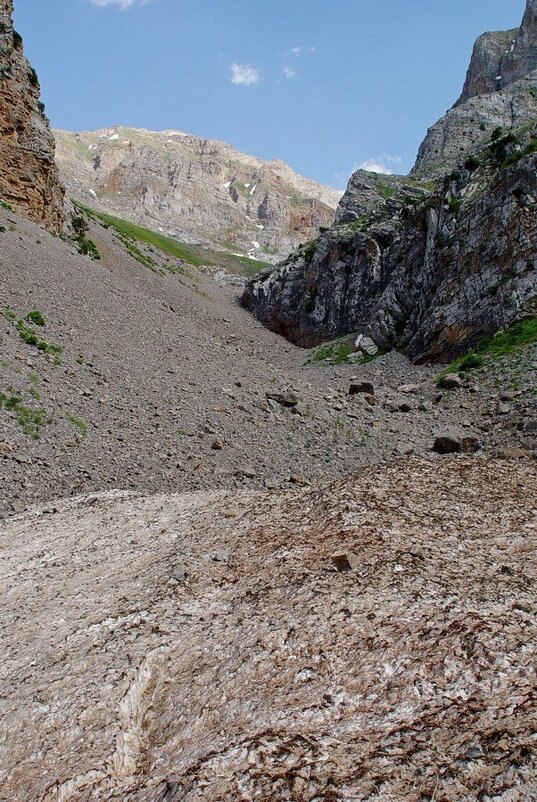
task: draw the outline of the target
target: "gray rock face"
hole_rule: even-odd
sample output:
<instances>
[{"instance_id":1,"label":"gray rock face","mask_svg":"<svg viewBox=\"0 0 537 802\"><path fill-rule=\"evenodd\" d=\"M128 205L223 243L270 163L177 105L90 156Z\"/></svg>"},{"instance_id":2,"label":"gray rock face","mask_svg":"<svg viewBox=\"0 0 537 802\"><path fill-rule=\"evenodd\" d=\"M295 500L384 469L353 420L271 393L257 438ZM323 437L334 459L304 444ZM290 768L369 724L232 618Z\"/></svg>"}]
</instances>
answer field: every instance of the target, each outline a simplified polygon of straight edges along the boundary
<instances>
[{"instance_id":1,"label":"gray rock face","mask_svg":"<svg viewBox=\"0 0 537 802\"><path fill-rule=\"evenodd\" d=\"M362 231L354 223L335 227L322 234L314 252L303 249L283 265L247 285L242 301L264 324L302 346L309 346L354 331L370 335L378 346L403 349L414 360L446 361L475 344L478 339L506 326L533 307L537 293L537 155L521 158L516 164L500 170L485 167L473 173L464 170L458 181L440 181L436 191L418 205L406 205L392 218L380 215Z\"/></svg>"},{"instance_id":2,"label":"gray rock face","mask_svg":"<svg viewBox=\"0 0 537 802\"><path fill-rule=\"evenodd\" d=\"M537 0L527 0L526 11L520 28L501 32L485 33L476 41L461 97L442 119L430 128L420 148L412 175L417 176L443 175L490 138L491 132L496 128L515 129L535 121L537 114L537 102L534 91L537 79Z\"/></svg>"},{"instance_id":3,"label":"gray rock face","mask_svg":"<svg viewBox=\"0 0 537 802\"><path fill-rule=\"evenodd\" d=\"M242 301L265 325L306 348L350 332L370 336L379 347L404 349L413 360L446 361L475 344L483 335L492 334L534 308L537 289L536 158L533 154L536 138L537 101L533 89L537 75L537 0L530 0L520 31L483 35L476 44L461 99L447 115L430 130L420 150L415 169L409 178L375 176L359 171L353 176L337 211L335 226L279 266L247 285ZM491 132L494 127L513 128L532 123L507 139ZM479 154L482 162L469 164L465 159L471 150ZM460 169L444 179L430 179L455 167Z\"/></svg>"},{"instance_id":4,"label":"gray rock face","mask_svg":"<svg viewBox=\"0 0 537 802\"><path fill-rule=\"evenodd\" d=\"M266 162L239 152L222 142L209 140L172 130L158 132L117 126L92 132L74 133L56 131L56 156L62 175L71 195L86 205L165 233L185 242L200 244L269 262L276 262L317 233L319 227L331 225L341 193L301 177L280 161Z\"/></svg>"}]
</instances>

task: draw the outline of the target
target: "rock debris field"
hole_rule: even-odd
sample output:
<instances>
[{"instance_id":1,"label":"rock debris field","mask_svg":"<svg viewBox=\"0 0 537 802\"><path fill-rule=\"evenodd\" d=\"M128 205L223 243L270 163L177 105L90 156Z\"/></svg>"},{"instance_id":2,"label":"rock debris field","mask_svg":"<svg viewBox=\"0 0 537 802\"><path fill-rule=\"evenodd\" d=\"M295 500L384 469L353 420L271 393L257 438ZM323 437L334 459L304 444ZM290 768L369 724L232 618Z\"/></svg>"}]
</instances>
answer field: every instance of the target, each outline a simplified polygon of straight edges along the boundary
<instances>
[{"instance_id":1,"label":"rock debris field","mask_svg":"<svg viewBox=\"0 0 537 802\"><path fill-rule=\"evenodd\" d=\"M10 518L3 526L0 544L4 558L2 636L2 756L0 798L9 802L79 800L186 802L226 800L328 800L529 802L537 799L535 565L537 480L531 462L464 457L436 462L415 458L369 468L322 486L288 491L218 491L147 497L126 493L94 494L42 506Z\"/></svg>"},{"instance_id":2,"label":"rock debris field","mask_svg":"<svg viewBox=\"0 0 537 802\"><path fill-rule=\"evenodd\" d=\"M404 356L394 352L366 365L305 366L312 353L296 347L261 327L238 303L240 288L215 282L208 273L176 262L138 244L139 250L158 262L158 271L139 264L111 230L92 223L89 232L102 258L97 262L77 253L74 246L0 208L0 296L0 397L6 400L0 411L0 514L23 510L27 505L73 494L116 489L154 492L225 488L287 488L293 484L341 475L363 465L411 453L429 456L437 436L471 437L481 444L485 455L531 456L537 445L537 400L534 393L537 356L530 350L500 366L499 373L481 373L459 390L439 390L434 381L441 366L413 366ZM28 329L47 347L62 349L60 353L43 351L22 338ZM349 394L350 385L359 382L372 382L374 393ZM39 326L24 320L32 310L41 313L46 325ZM288 407L273 399L292 391L297 405Z\"/></svg>"},{"instance_id":3,"label":"rock debris field","mask_svg":"<svg viewBox=\"0 0 537 802\"><path fill-rule=\"evenodd\" d=\"M89 232L102 258L97 263L5 209L0 211L0 315L0 551L3 612L0 622L0 801L5 802L287 802L530 802L537 800L536 770L535 581L536 510L534 352L530 349L464 381L435 382L440 367L414 366L395 352L368 364L305 365L311 355L261 328L237 302L240 287L160 258L155 271L141 265L109 230L93 225Z\"/></svg>"}]
</instances>

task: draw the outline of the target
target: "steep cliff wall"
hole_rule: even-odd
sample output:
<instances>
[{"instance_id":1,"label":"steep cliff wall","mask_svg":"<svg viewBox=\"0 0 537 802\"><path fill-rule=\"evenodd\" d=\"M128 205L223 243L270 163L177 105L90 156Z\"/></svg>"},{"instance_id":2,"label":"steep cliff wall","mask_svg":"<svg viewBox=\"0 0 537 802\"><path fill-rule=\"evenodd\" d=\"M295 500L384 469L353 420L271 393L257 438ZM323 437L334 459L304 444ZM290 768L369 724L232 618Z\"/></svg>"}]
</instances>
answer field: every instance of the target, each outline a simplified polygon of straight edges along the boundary
<instances>
[{"instance_id":1,"label":"steep cliff wall","mask_svg":"<svg viewBox=\"0 0 537 802\"><path fill-rule=\"evenodd\" d=\"M412 174L418 176L442 175L487 141L495 128L516 129L535 121L537 114L537 0L527 0L526 10L520 28L501 32L485 33L476 41L461 97L442 119L430 128L420 148Z\"/></svg>"},{"instance_id":2,"label":"steep cliff wall","mask_svg":"<svg viewBox=\"0 0 537 802\"><path fill-rule=\"evenodd\" d=\"M60 231L63 223L63 204L64 196L54 158L54 140L40 100L39 85L37 75L24 56L21 37L14 31L12 19L13 0L0 0L0 199L12 205L14 209L34 221L43 224L52 231Z\"/></svg>"},{"instance_id":3,"label":"steep cliff wall","mask_svg":"<svg viewBox=\"0 0 537 802\"><path fill-rule=\"evenodd\" d=\"M280 161L266 162L238 151L220 141L209 140L172 130L158 132L116 126L93 132L74 133L57 131L57 159L62 176L71 195L84 204L154 229L158 228L183 241L198 243L271 262L277 262L314 235L319 227L331 225L341 193L301 177Z\"/></svg>"},{"instance_id":4,"label":"steep cliff wall","mask_svg":"<svg viewBox=\"0 0 537 802\"><path fill-rule=\"evenodd\" d=\"M317 244L298 251L288 262L248 285L242 301L264 324L302 346L311 346L349 332L368 332L380 346L405 350L414 360L446 361L474 344L481 336L492 333L534 308L537 296L537 155L527 155L499 170L487 164L473 172L467 170L438 183L437 189L420 202L412 199L394 214L388 203L370 216L334 227L322 234Z\"/></svg>"},{"instance_id":5,"label":"steep cliff wall","mask_svg":"<svg viewBox=\"0 0 537 802\"><path fill-rule=\"evenodd\" d=\"M537 127L537 82L537 0L529 0L520 31L484 35L477 41L461 98L448 115L429 131L411 177L371 177L359 170L352 178L336 214L336 225L296 253L274 271L266 272L246 287L243 302L264 324L300 345L311 346L350 332L369 333L381 347L403 349L415 360L447 361L473 345L483 335L491 334L525 314L535 314L537 290ZM500 68L504 71L503 88L496 92ZM510 131L489 130L506 122ZM515 122L525 123L516 130Z\"/></svg>"}]
</instances>

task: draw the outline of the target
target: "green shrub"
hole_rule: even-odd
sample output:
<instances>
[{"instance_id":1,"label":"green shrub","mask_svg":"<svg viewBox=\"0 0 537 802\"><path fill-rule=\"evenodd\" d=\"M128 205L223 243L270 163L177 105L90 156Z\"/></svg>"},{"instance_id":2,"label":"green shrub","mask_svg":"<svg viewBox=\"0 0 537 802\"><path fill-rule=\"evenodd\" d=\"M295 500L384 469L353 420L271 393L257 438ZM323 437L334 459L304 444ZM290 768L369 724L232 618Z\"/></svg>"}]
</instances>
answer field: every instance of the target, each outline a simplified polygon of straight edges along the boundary
<instances>
[{"instance_id":1,"label":"green shrub","mask_svg":"<svg viewBox=\"0 0 537 802\"><path fill-rule=\"evenodd\" d=\"M537 342L537 316L511 324L507 329L499 331L492 336L482 338L475 348L470 350L466 355L457 358L439 375L438 380L443 376L450 373L475 369L483 366L487 358L494 359L512 354L520 348Z\"/></svg>"},{"instance_id":2,"label":"green shrub","mask_svg":"<svg viewBox=\"0 0 537 802\"><path fill-rule=\"evenodd\" d=\"M39 350L47 354L60 356L58 355L62 353L62 348L58 346L49 343L39 338L33 328L27 325L25 321L19 318L16 323L17 330L22 341L27 344L35 347Z\"/></svg>"},{"instance_id":3,"label":"green shrub","mask_svg":"<svg viewBox=\"0 0 537 802\"><path fill-rule=\"evenodd\" d=\"M467 170L472 171L476 170L480 165L479 161L476 157L472 155L466 160L464 165Z\"/></svg>"},{"instance_id":4,"label":"green shrub","mask_svg":"<svg viewBox=\"0 0 537 802\"><path fill-rule=\"evenodd\" d=\"M96 260L100 260L101 258L96 245L93 241L85 238L81 238L77 240L77 245L79 252L83 255L88 255L91 259Z\"/></svg>"},{"instance_id":5,"label":"green shrub","mask_svg":"<svg viewBox=\"0 0 537 802\"><path fill-rule=\"evenodd\" d=\"M40 311L36 310L33 310L27 314L26 319L28 321L35 324L35 325L44 326L46 321L44 317Z\"/></svg>"},{"instance_id":6,"label":"green shrub","mask_svg":"<svg viewBox=\"0 0 537 802\"><path fill-rule=\"evenodd\" d=\"M25 434L35 439L39 439L42 427L46 424L51 422L52 418L46 413L44 409L28 407L23 403L21 395L12 388L8 388L9 395L0 392L0 409L3 408L8 412L15 416L17 422Z\"/></svg>"},{"instance_id":7,"label":"green shrub","mask_svg":"<svg viewBox=\"0 0 537 802\"><path fill-rule=\"evenodd\" d=\"M72 414L68 413L70 414L66 414L66 419L74 425L81 433L84 437L86 434L88 429L88 425L86 422Z\"/></svg>"}]
</instances>

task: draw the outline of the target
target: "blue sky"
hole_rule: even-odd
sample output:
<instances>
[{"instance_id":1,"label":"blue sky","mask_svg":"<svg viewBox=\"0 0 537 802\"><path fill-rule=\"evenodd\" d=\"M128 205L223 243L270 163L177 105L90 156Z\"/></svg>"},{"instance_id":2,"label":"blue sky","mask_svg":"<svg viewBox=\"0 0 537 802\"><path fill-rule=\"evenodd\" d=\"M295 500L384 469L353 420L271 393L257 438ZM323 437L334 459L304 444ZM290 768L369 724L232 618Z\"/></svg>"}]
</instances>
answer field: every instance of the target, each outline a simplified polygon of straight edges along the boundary
<instances>
[{"instance_id":1,"label":"blue sky","mask_svg":"<svg viewBox=\"0 0 537 802\"><path fill-rule=\"evenodd\" d=\"M460 92L474 39L484 31L515 27L521 22L525 0L15 0L15 24L24 38L26 52L39 73L44 101L53 126L70 130L86 130L120 124L156 129L174 128L228 142L241 150L267 159L284 158L297 172L341 189L353 170L362 164L377 163L399 173L410 169L426 129L454 102Z\"/></svg>"}]
</instances>

